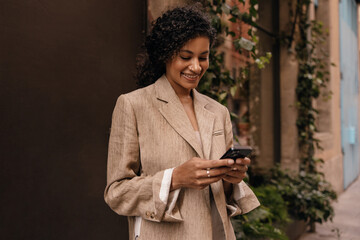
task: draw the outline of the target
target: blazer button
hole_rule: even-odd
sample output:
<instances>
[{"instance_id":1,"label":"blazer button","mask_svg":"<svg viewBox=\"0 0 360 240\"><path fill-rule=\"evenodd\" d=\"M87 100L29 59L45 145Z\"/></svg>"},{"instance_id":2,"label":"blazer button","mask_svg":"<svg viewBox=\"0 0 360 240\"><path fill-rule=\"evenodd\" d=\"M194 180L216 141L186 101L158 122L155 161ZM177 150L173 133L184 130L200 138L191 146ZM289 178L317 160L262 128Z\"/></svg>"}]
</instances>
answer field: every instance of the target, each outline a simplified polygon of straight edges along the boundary
<instances>
[{"instance_id":1,"label":"blazer button","mask_svg":"<svg viewBox=\"0 0 360 240\"><path fill-rule=\"evenodd\" d=\"M150 216L151 219L154 219L155 215L155 213L153 211Z\"/></svg>"},{"instance_id":2,"label":"blazer button","mask_svg":"<svg viewBox=\"0 0 360 240\"><path fill-rule=\"evenodd\" d=\"M151 216L151 213L148 211L146 211L146 216L149 217Z\"/></svg>"}]
</instances>

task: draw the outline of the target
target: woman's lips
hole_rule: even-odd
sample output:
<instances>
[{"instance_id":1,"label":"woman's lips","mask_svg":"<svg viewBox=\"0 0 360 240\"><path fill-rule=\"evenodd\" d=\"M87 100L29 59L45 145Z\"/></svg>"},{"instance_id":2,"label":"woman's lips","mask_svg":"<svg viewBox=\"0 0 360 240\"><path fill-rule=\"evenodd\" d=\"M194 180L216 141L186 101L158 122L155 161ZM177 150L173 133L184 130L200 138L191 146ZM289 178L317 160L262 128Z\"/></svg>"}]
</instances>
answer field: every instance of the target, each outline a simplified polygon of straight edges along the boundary
<instances>
[{"instance_id":1,"label":"woman's lips","mask_svg":"<svg viewBox=\"0 0 360 240\"><path fill-rule=\"evenodd\" d=\"M183 76L187 79L193 81L194 81L198 79L200 75L196 74L190 74L182 73L182 77Z\"/></svg>"}]
</instances>

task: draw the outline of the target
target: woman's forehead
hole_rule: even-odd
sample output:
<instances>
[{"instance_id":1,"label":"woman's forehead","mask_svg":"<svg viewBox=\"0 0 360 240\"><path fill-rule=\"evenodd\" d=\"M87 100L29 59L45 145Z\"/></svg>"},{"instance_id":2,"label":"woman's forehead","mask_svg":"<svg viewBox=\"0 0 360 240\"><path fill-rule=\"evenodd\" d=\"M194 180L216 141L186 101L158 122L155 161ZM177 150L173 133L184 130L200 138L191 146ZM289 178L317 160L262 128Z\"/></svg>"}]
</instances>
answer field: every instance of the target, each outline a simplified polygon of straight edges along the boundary
<instances>
[{"instance_id":1,"label":"woman's forehead","mask_svg":"<svg viewBox=\"0 0 360 240\"><path fill-rule=\"evenodd\" d=\"M209 51L210 43L210 42L209 38L205 37L197 37L193 39L192 39L185 43L181 49L180 48L180 52L184 51L186 52L190 51L191 52L197 51L198 52L204 52Z\"/></svg>"}]
</instances>

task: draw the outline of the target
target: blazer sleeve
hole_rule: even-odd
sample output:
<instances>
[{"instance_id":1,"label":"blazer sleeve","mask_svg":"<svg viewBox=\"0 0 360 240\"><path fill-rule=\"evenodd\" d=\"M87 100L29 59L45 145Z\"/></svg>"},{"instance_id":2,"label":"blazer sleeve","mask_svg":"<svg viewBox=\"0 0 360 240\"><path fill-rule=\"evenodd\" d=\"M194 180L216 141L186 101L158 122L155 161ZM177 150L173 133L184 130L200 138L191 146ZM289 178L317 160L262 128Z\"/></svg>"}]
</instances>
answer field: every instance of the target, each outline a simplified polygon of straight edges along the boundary
<instances>
[{"instance_id":1,"label":"blazer sleeve","mask_svg":"<svg viewBox=\"0 0 360 240\"><path fill-rule=\"evenodd\" d=\"M163 220L166 211L168 194L163 195L166 190L162 184L164 176L166 176L166 170L160 171L151 176L140 175L141 165L139 144L136 117L134 110L130 102L125 95L121 95L118 99L113 113L110 137L109 142L107 172L107 184L104 195L105 200L112 210L120 215L129 216L140 216L145 219L156 222L165 221L182 221L180 213L176 212L172 217L167 216Z\"/></svg>"},{"instance_id":2,"label":"blazer sleeve","mask_svg":"<svg viewBox=\"0 0 360 240\"><path fill-rule=\"evenodd\" d=\"M227 207L230 217L249 212L259 206L261 206L256 196L253 192L243 180L238 184L233 184L233 192L231 196L227 200ZM227 111L225 123L225 137L226 145L227 149L233 146L233 138L232 125L229 112Z\"/></svg>"}]
</instances>

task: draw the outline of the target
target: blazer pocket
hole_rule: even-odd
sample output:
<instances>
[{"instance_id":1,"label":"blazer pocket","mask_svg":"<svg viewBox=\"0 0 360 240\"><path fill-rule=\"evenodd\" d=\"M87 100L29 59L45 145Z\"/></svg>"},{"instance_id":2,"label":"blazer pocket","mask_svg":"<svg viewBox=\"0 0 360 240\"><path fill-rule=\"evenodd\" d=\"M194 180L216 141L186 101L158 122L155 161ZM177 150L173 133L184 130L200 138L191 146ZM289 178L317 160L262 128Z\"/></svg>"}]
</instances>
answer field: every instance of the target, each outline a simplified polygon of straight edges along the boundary
<instances>
[{"instance_id":1,"label":"blazer pocket","mask_svg":"<svg viewBox=\"0 0 360 240\"><path fill-rule=\"evenodd\" d=\"M215 136L224 135L224 130L222 129L218 130L215 130L212 135Z\"/></svg>"}]
</instances>

